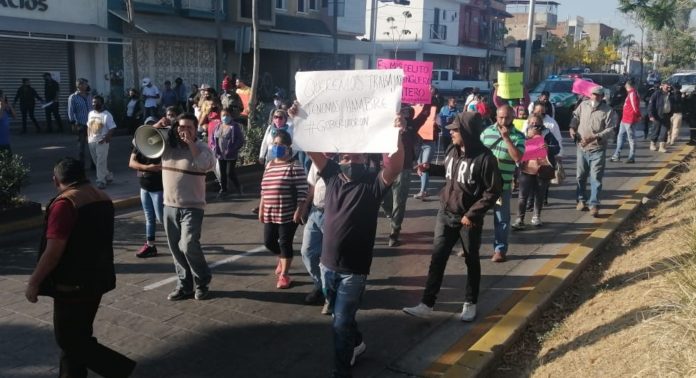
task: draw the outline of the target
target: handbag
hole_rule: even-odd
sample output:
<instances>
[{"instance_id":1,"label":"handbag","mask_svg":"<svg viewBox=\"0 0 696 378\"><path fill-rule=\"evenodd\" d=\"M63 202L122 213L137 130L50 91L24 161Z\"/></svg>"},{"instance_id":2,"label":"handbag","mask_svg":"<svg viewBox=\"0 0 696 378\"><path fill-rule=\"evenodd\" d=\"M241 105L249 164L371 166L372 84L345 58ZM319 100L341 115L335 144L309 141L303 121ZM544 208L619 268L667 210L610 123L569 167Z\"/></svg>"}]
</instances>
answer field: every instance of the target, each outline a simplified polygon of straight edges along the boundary
<instances>
[{"instance_id":1,"label":"handbag","mask_svg":"<svg viewBox=\"0 0 696 378\"><path fill-rule=\"evenodd\" d=\"M547 158L542 158L538 159L534 159L527 161L522 165L521 170L525 173L531 175L535 175L542 179L546 180L550 180L555 177L555 170Z\"/></svg>"},{"instance_id":2,"label":"handbag","mask_svg":"<svg viewBox=\"0 0 696 378\"><path fill-rule=\"evenodd\" d=\"M555 176L551 181L552 184L559 185L563 183L563 182L566 178L566 174L562 164L561 161L557 161L557 163L555 171Z\"/></svg>"}]
</instances>

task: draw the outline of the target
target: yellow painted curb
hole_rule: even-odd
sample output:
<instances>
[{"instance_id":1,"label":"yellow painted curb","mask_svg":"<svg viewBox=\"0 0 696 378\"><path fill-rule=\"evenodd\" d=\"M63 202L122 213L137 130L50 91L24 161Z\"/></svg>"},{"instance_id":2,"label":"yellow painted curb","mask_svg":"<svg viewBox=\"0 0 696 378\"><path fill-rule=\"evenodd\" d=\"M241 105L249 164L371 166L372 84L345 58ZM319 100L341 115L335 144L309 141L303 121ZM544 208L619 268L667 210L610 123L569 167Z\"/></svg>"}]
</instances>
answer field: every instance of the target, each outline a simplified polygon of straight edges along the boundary
<instances>
[{"instance_id":1,"label":"yellow painted curb","mask_svg":"<svg viewBox=\"0 0 696 378\"><path fill-rule=\"evenodd\" d=\"M638 209L644 197L651 195L666 178L696 149L691 146L686 146L680 151L673 153L668 163L644 183L600 226L575 248L568 255L556 268L552 270L523 298L485 334L454 364L444 373L443 377L461 378L466 377L475 377L484 373L491 363L501 356L505 348L511 344L519 333L525 328L532 318L542 310L549 301L577 276L591 259L594 253L611 237L618 227Z\"/></svg>"}]
</instances>

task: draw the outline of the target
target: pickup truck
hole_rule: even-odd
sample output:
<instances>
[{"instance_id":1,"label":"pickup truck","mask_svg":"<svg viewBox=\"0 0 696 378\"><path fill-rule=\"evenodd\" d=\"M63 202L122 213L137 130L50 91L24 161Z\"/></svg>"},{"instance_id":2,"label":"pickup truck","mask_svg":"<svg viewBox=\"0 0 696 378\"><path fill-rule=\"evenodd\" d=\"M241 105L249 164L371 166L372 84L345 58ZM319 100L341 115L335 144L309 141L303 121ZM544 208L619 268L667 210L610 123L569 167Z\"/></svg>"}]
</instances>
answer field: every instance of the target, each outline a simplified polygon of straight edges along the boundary
<instances>
[{"instance_id":1,"label":"pickup truck","mask_svg":"<svg viewBox=\"0 0 696 378\"><path fill-rule=\"evenodd\" d=\"M453 70L449 69L433 69L432 74L432 85L439 90L441 94L461 95L467 93L474 87L478 88L482 93L491 92L490 84L488 81L480 80L470 80L458 74Z\"/></svg>"}]
</instances>

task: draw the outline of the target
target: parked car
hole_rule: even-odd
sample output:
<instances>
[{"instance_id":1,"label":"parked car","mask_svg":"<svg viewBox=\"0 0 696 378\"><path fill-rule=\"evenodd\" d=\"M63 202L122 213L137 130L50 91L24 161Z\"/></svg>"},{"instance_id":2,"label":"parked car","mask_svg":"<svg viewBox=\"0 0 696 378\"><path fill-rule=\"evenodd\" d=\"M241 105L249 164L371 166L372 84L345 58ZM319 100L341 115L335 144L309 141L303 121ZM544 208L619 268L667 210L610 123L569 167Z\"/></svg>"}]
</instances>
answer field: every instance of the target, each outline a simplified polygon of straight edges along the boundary
<instances>
[{"instance_id":1,"label":"parked car","mask_svg":"<svg viewBox=\"0 0 696 378\"><path fill-rule=\"evenodd\" d=\"M542 91L548 91L550 94L550 101L555 105L556 120L562 129L568 128L572 112L579 97L572 92L572 86L575 79L567 77L551 77L542 81L533 89L529 92L530 101L536 101Z\"/></svg>"},{"instance_id":2,"label":"parked car","mask_svg":"<svg viewBox=\"0 0 696 378\"><path fill-rule=\"evenodd\" d=\"M481 92L486 93L490 92L490 83L487 81L461 75L450 69L434 69L432 73L432 85L439 90L442 95L455 95L462 96L470 91L474 88L478 88Z\"/></svg>"},{"instance_id":3,"label":"parked car","mask_svg":"<svg viewBox=\"0 0 696 378\"><path fill-rule=\"evenodd\" d=\"M687 72L682 72L676 73L672 75L667 79L670 84L681 84L681 93L689 94L696 89L696 71L689 71Z\"/></svg>"}]
</instances>

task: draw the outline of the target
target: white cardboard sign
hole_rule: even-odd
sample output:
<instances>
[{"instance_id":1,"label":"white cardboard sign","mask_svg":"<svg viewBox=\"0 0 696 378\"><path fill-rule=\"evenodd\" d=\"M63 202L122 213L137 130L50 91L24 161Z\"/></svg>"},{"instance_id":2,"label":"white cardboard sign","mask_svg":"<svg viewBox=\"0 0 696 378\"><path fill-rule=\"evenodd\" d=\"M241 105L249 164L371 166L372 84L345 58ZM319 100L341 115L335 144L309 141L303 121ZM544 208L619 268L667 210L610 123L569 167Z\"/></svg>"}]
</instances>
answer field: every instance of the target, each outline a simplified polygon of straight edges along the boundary
<instances>
[{"instance_id":1,"label":"white cardboard sign","mask_svg":"<svg viewBox=\"0 0 696 378\"><path fill-rule=\"evenodd\" d=\"M402 69L383 70L320 71L310 72L297 72L296 77L296 95L301 108L293 121L293 141L301 150L310 152L393 153L398 149L398 129L394 127L394 120L400 107L404 74Z\"/></svg>"}]
</instances>

